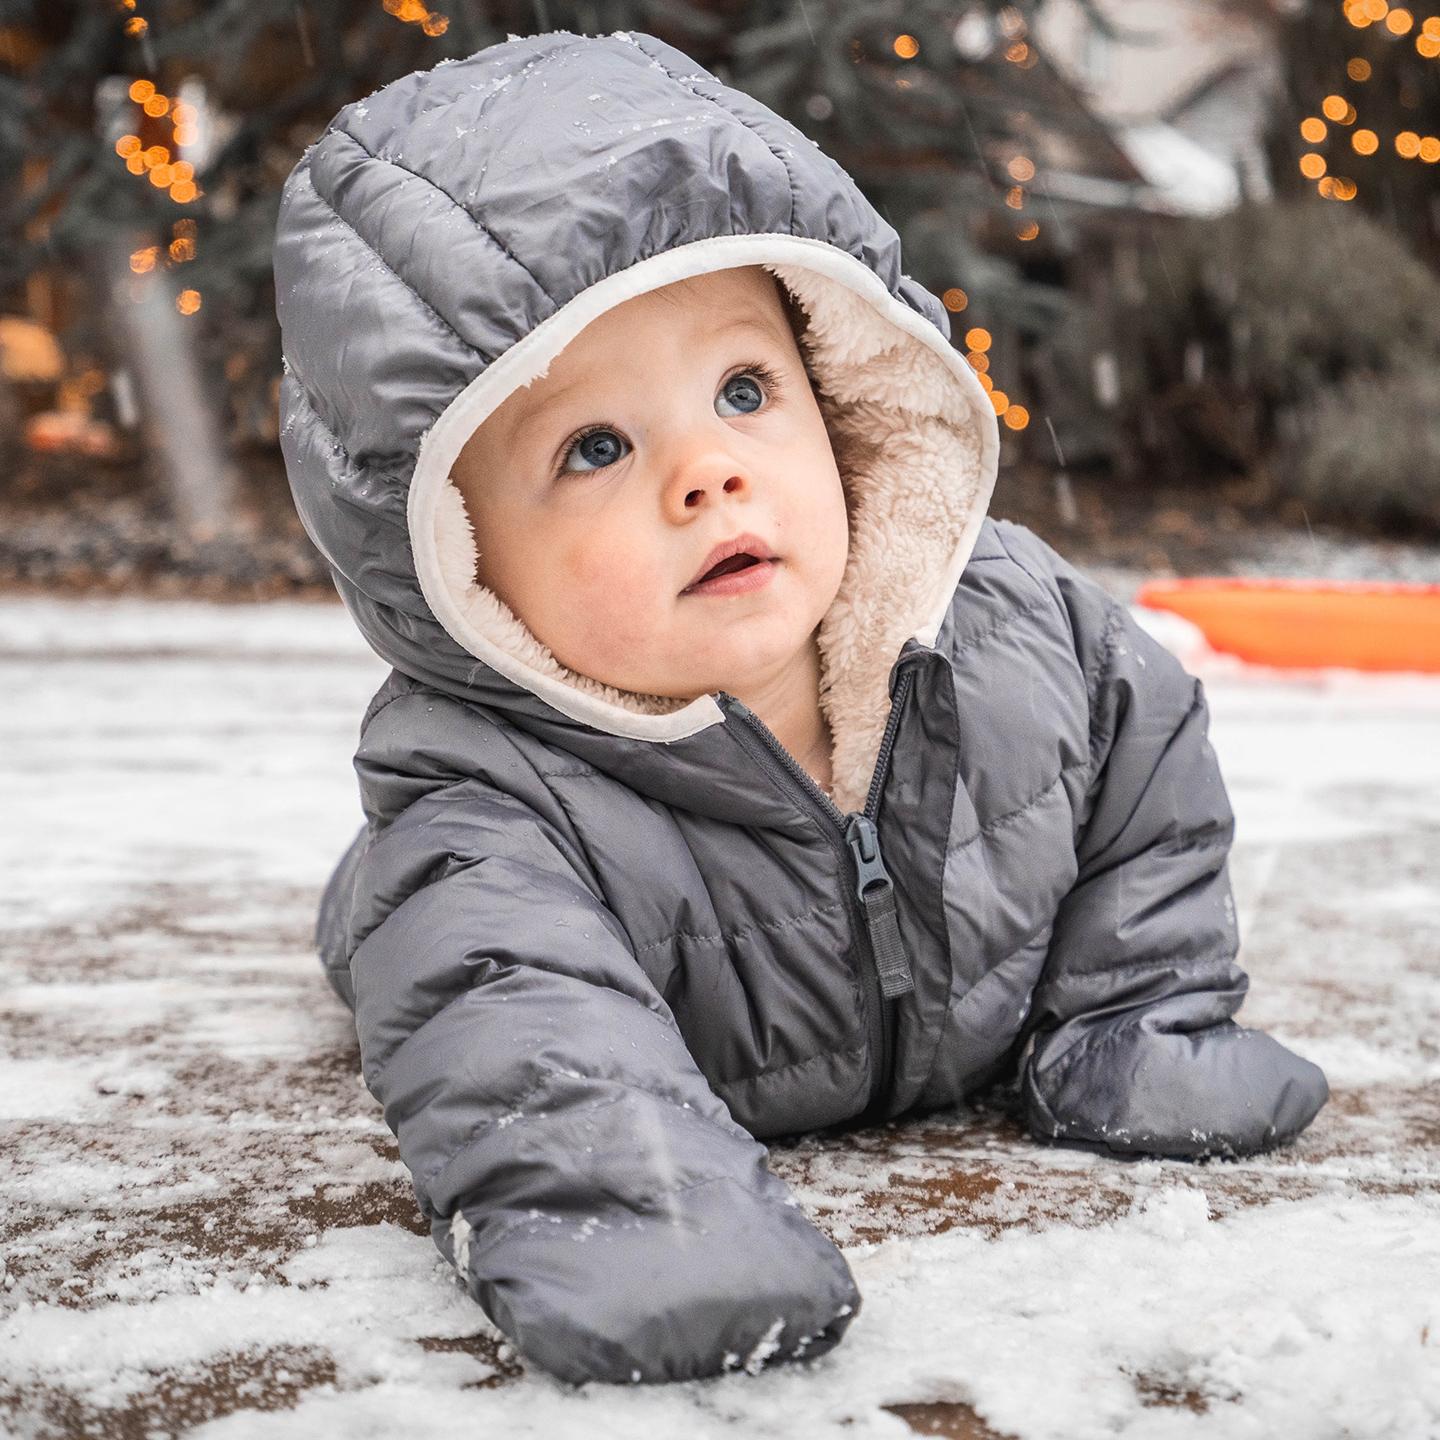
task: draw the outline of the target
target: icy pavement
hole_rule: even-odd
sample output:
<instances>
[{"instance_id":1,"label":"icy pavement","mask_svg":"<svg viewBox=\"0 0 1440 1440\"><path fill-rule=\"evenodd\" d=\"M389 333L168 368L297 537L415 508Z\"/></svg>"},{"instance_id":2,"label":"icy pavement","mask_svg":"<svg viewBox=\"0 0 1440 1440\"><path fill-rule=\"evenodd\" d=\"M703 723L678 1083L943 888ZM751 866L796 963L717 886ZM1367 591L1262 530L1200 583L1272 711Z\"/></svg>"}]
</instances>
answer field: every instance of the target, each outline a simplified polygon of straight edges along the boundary
<instances>
[{"instance_id":1,"label":"icy pavement","mask_svg":"<svg viewBox=\"0 0 1440 1440\"><path fill-rule=\"evenodd\" d=\"M1215 743L1239 819L1232 871L1252 992L1242 1015L1326 1067L1335 1096L1310 1131L1281 1154L1241 1163L1125 1162L1035 1145L997 1114L969 1111L773 1148L773 1164L851 1259L866 1304L841 1346L810 1366L664 1387L568 1389L509 1353L433 1251L379 1110L360 1084L351 1021L322 981L308 944L317 891L359 817L349 759L363 706L383 674L338 608L323 606L222 607L0 598L0 1329L0 1434L139 1437L584 1436L970 1437L1432 1437L1440 1435L1440 679L1264 672L1205 655L1181 621L1147 620L1206 681Z\"/></svg>"}]
</instances>

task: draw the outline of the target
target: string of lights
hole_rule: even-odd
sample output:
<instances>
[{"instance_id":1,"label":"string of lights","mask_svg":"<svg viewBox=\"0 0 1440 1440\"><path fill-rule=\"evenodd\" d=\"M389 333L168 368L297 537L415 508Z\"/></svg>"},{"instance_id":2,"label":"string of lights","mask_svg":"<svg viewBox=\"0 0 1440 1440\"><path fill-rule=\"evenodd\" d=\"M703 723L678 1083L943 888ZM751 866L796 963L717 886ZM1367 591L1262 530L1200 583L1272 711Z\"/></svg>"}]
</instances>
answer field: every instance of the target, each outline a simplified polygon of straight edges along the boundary
<instances>
[{"instance_id":1,"label":"string of lights","mask_svg":"<svg viewBox=\"0 0 1440 1440\"><path fill-rule=\"evenodd\" d=\"M974 326L965 334L966 358L989 395L997 415L1011 431L1023 431L1030 422L1030 411L996 386L990 374L992 337L989 330ZM1017 8L1007 7L999 12L996 23L1009 42L1003 53L1006 61L1023 70L1031 69L1038 61L1037 53L1026 37L1027 21ZM1027 198L1025 186L1036 177L1036 166L1028 156L1018 154L1010 159L1006 167L1011 184L1006 188L1004 203L1009 210L1023 211ZM920 55L920 43L914 34L900 33L892 42L893 53L902 61L916 61ZM942 302L951 313L962 313L969 304L969 296L960 287L951 287L942 292ZM1019 242L1032 242L1040 236L1040 224L1031 217L1018 221L1014 233ZM897 78L903 89L905 79L903 75Z\"/></svg>"},{"instance_id":2,"label":"string of lights","mask_svg":"<svg viewBox=\"0 0 1440 1440\"><path fill-rule=\"evenodd\" d=\"M382 0L382 7L386 13L405 23L418 25L427 36L436 37L445 33L449 26L449 18L432 10L420 0Z\"/></svg>"},{"instance_id":3,"label":"string of lights","mask_svg":"<svg viewBox=\"0 0 1440 1440\"><path fill-rule=\"evenodd\" d=\"M1375 129L1357 124L1359 113L1356 104L1338 91L1325 95L1320 108L1322 114L1303 117L1299 126L1302 139L1315 148L1348 133L1350 150L1357 156L1370 157L1381 151L1383 141ZM1410 9L1389 6L1388 0L1341 0L1345 20L1358 31L1377 27L1397 41L1416 31L1416 18ZM1333 173L1330 159L1317 148L1302 153L1297 164L1304 178L1314 181L1319 197L1342 202L1353 201L1359 193L1358 182L1346 175ZM1398 131L1391 140L1397 156L1424 164L1440 164L1440 137L1407 129ZM1416 50L1424 59L1440 59L1440 13L1423 19L1413 41ZM1365 85L1374 74L1370 60L1357 56L1347 60L1346 77L1354 85Z\"/></svg>"},{"instance_id":4,"label":"string of lights","mask_svg":"<svg viewBox=\"0 0 1440 1440\"><path fill-rule=\"evenodd\" d=\"M116 139L113 149L131 174L166 192L176 205L189 205L203 197L192 162L182 157L184 151L197 144L199 117L195 106L162 91L151 79L137 77L128 87L128 99L138 108L134 128ZM197 227L194 219L175 222L168 244L140 247L130 254L129 266L135 276L150 274L160 265L178 265L194 260L197 253ZM417 25L427 36L438 37L447 31L450 19L418 0L382 0L382 10L404 23ZM139 0L115 0L121 12L129 12L123 26L126 37L145 42L150 32L150 20L137 12ZM197 288L184 288L177 295L175 305L182 315L193 315L202 308L202 296ZM147 144L142 133L156 122L168 122L170 132L154 143Z\"/></svg>"}]
</instances>

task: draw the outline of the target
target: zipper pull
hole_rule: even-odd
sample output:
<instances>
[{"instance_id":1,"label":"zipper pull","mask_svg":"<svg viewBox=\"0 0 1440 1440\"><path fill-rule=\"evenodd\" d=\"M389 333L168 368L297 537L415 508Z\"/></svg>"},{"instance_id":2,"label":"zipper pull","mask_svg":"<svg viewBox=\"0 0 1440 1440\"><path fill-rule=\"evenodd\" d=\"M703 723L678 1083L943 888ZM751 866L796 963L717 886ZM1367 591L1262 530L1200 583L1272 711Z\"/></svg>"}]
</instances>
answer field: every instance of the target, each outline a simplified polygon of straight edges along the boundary
<instances>
[{"instance_id":1,"label":"zipper pull","mask_svg":"<svg viewBox=\"0 0 1440 1440\"><path fill-rule=\"evenodd\" d=\"M845 834L857 871L857 894L864 908L866 923L875 956L877 971L883 998L892 999L914 991L913 977L904 950L897 921L893 885L881 857L877 830L871 819L860 811L849 818Z\"/></svg>"}]
</instances>

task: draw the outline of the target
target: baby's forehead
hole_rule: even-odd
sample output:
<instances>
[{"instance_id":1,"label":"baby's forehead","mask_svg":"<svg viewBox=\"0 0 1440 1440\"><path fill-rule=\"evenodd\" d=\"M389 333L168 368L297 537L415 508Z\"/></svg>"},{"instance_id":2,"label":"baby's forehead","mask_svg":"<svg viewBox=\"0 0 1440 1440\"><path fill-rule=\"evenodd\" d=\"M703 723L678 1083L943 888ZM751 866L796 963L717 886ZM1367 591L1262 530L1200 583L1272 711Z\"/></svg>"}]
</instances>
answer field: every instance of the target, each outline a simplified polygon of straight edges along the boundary
<instances>
[{"instance_id":1,"label":"baby's forehead","mask_svg":"<svg viewBox=\"0 0 1440 1440\"><path fill-rule=\"evenodd\" d=\"M776 277L759 266L747 266L685 278L633 298L581 331L578 340L610 322L607 338L621 339L628 326L640 320L648 327L679 333L687 339L699 341L749 331L781 341L794 330L787 317L786 293Z\"/></svg>"},{"instance_id":2,"label":"baby's forehead","mask_svg":"<svg viewBox=\"0 0 1440 1440\"><path fill-rule=\"evenodd\" d=\"M545 375L515 391L489 419L505 430L565 401L583 400L589 391L612 390L625 379L625 356L633 354L636 333L670 332L683 342L670 373L681 374L710 363L709 351L721 341L753 339L781 346L794 346L794 331L777 278L759 267L745 267L672 283L625 301L599 316L579 331L555 357Z\"/></svg>"}]
</instances>

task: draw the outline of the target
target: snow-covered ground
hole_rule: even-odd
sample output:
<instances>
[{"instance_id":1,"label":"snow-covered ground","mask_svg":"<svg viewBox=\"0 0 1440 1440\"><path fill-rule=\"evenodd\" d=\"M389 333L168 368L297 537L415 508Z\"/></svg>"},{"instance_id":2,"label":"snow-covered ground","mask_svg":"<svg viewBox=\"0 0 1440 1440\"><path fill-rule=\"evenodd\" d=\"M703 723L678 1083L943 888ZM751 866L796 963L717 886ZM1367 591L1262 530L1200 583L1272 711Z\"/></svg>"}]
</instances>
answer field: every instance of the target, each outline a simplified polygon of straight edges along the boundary
<instances>
[{"instance_id":1,"label":"snow-covered ground","mask_svg":"<svg viewBox=\"0 0 1440 1440\"><path fill-rule=\"evenodd\" d=\"M810 1366L666 1387L565 1387L510 1354L434 1252L380 1112L360 1083L351 1023L320 977L308 943L317 891L359 818L349 761L363 705L383 674L337 607L231 607L7 598L0 613L0 1433L137 1437L585 1436L984 1437L1436 1437L1440 1423L1440 679L1262 672L1205 654L1182 624L1147 620L1204 679L1238 827L1232 869L1252 990L1243 1015L1326 1067L1335 1096L1310 1131L1283 1153L1242 1163L1125 1162L1033 1144L995 1113L967 1111L773 1148L773 1164L850 1257L866 1303L842 1345Z\"/></svg>"}]
</instances>

